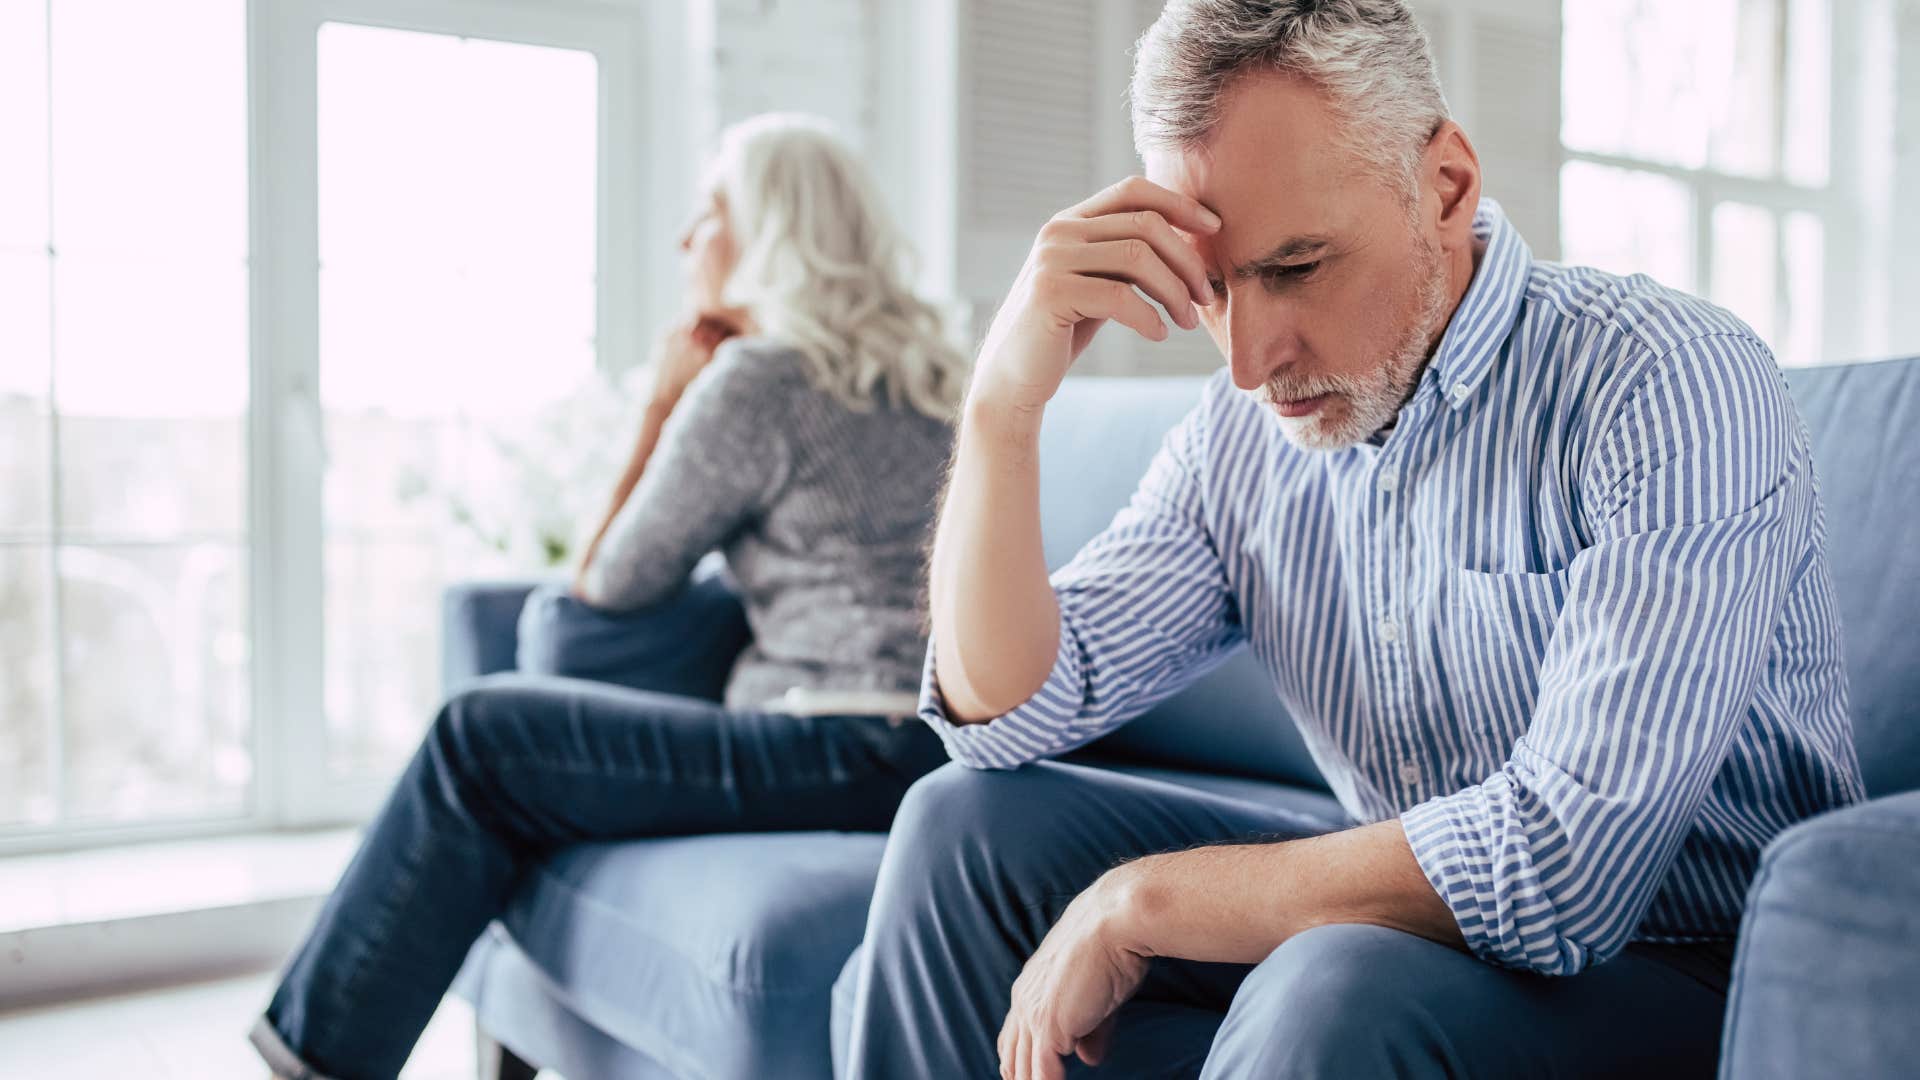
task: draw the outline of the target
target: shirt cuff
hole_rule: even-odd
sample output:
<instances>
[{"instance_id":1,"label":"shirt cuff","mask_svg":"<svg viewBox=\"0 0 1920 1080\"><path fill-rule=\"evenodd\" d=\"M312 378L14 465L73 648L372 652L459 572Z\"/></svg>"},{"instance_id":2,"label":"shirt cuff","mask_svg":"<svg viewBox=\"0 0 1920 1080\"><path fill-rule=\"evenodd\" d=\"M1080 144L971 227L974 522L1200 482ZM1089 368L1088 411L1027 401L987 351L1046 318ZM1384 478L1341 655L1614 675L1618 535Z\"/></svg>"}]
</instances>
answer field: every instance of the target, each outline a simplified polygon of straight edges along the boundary
<instances>
[{"instance_id":1,"label":"shirt cuff","mask_svg":"<svg viewBox=\"0 0 1920 1080\"><path fill-rule=\"evenodd\" d=\"M1422 802L1401 814L1400 821L1416 861L1441 900L1447 904L1470 951L1494 964L1552 975L1572 975L1589 965L1589 949L1560 935L1554 906L1531 875L1531 838L1511 812L1515 800L1512 779L1500 772L1481 784ZM1497 825L1508 818L1511 828Z\"/></svg>"},{"instance_id":2,"label":"shirt cuff","mask_svg":"<svg viewBox=\"0 0 1920 1080\"><path fill-rule=\"evenodd\" d=\"M1070 634L1063 618L1055 662L1044 685L1027 702L987 722L959 724L948 719L947 708L937 680L935 642L930 638L924 663L918 714L941 738L951 758L968 767L1009 769L1065 751L1075 745L1074 724L1085 702L1083 672Z\"/></svg>"}]
</instances>

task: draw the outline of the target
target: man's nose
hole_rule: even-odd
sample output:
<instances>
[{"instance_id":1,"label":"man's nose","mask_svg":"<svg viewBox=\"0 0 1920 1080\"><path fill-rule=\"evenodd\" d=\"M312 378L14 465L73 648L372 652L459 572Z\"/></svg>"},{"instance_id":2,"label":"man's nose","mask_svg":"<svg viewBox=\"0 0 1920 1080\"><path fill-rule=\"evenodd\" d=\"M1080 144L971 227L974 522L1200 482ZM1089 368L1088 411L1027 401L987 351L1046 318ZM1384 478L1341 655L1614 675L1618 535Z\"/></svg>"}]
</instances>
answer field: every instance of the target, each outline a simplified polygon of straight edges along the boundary
<instances>
[{"instance_id":1,"label":"man's nose","mask_svg":"<svg viewBox=\"0 0 1920 1080\"><path fill-rule=\"evenodd\" d=\"M1252 390L1267 382L1274 359L1266 343L1271 340L1274 328L1261 318L1260 314L1244 295L1235 297L1230 291L1222 322L1226 338L1224 349L1234 383L1241 390Z\"/></svg>"}]
</instances>

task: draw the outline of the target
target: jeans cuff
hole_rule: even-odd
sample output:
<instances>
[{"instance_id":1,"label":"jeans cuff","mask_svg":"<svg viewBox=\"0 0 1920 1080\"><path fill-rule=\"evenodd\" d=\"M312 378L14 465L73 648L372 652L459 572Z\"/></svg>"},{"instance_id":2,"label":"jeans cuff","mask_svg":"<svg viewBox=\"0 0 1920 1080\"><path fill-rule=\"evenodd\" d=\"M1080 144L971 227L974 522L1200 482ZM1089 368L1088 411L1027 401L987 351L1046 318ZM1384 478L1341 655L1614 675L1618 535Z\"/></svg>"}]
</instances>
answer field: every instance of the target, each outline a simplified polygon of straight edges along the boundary
<instances>
[{"instance_id":1,"label":"jeans cuff","mask_svg":"<svg viewBox=\"0 0 1920 1080\"><path fill-rule=\"evenodd\" d=\"M249 1039L276 1076L285 1080L333 1080L329 1076L309 1066L288 1046L276 1028L263 1016L257 1020L249 1033Z\"/></svg>"}]
</instances>

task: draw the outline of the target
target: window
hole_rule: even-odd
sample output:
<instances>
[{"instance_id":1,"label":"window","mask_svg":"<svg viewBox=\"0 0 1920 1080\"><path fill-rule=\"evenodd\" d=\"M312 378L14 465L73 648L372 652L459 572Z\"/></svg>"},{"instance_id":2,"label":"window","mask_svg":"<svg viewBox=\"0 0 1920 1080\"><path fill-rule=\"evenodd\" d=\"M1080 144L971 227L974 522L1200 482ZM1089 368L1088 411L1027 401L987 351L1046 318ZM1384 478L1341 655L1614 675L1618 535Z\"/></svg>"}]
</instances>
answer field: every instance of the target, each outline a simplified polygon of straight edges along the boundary
<instances>
[{"instance_id":1,"label":"window","mask_svg":"<svg viewBox=\"0 0 1920 1080\"><path fill-rule=\"evenodd\" d=\"M527 466L522 449L561 442L543 409L579 388L610 354L609 375L634 362L633 342L673 304L677 288L639 289L639 277L673 283L672 229L688 207L696 158L681 151L677 17L649 5L557 7L537 0L250 1L10 0L0 3L0 753L0 852L72 846L127 838L359 818L372 809L430 719L439 694L441 587L456 579L538 569L458 520ZM612 481L613 467L567 469Z\"/></svg>"},{"instance_id":2,"label":"window","mask_svg":"<svg viewBox=\"0 0 1920 1080\"><path fill-rule=\"evenodd\" d=\"M319 31L320 392L328 451L324 491L327 767L339 774L385 773L405 762L439 696L439 594L450 579L520 570L452 521L454 508L482 500L512 466L503 436L594 371L597 115L596 64L590 52L329 22Z\"/></svg>"},{"instance_id":3,"label":"window","mask_svg":"<svg viewBox=\"0 0 1920 1080\"><path fill-rule=\"evenodd\" d=\"M1846 233L1844 158L1836 157L1832 126L1835 97L1835 13L1830 0L1581 0L1564 4L1562 247L1565 260L1620 273L1644 272L1667 285L1706 296L1746 320L1787 365L1844 358L1829 331L1829 296L1846 285L1844 263L1831 258L1835 233Z\"/></svg>"},{"instance_id":4,"label":"window","mask_svg":"<svg viewBox=\"0 0 1920 1080\"><path fill-rule=\"evenodd\" d=\"M248 228L246 10L242 0L162 6L135 0L63 0L0 6L0 548L0 831L243 815L254 778L248 609Z\"/></svg>"}]
</instances>

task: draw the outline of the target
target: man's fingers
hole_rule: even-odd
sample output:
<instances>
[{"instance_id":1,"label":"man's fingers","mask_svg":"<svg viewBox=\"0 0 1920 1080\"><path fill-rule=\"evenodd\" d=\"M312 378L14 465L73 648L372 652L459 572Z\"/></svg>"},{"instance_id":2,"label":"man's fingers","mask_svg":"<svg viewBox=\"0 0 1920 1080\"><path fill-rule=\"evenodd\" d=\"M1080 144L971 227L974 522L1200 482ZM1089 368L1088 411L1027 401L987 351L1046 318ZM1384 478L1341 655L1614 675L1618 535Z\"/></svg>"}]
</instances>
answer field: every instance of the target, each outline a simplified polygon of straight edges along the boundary
<instances>
[{"instance_id":1,"label":"man's fingers","mask_svg":"<svg viewBox=\"0 0 1920 1080\"><path fill-rule=\"evenodd\" d=\"M1088 218L1130 210L1155 210L1177 227L1196 233L1211 233L1218 230L1221 224L1219 217L1196 200L1186 195L1153 183L1140 176L1133 176L1116 183L1070 209L1067 213Z\"/></svg>"},{"instance_id":2,"label":"man's fingers","mask_svg":"<svg viewBox=\"0 0 1920 1080\"><path fill-rule=\"evenodd\" d=\"M1127 326L1146 338L1156 342L1165 340L1169 332L1155 308L1129 283L1107 279L1074 275L1064 279L1061 285L1064 294L1062 299L1075 320L1109 319Z\"/></svg>"},{"instance_id":3,"label":"man's fingers","mask_svg":"<svg viewBox=\"0 0 1920 1080\"><path fill-rule=\"evenodd\" d=\"M1055 226L1065 236L1088 244L1137 237L1146 241L1160 258L1182 281L1194 302L1204 305L1212 303L1212 290L1204 261L1192 243L1179 234L1163 215L1151 209L1112 214L1089 219L1073 218L1059 219Z\"/></svg>"},{"instance_id":4,"label":"man's fingers","mask_svg":"<svg viewBox=\"0 0 1920 1080\"><path fill-rule=\"evenodd\" d=\"M1137 287L1160 303L1174 322L1188 329L1198 328L1198 313L1188 287L1147 241L1138 237L1065 246L1050 253L1049 264L1061 271L1125 282Z\"/></svg>"},{"instance_id":5,"label":"man's fingers","mask_svg":"<svg viewBox=\"0 0 1920 1080\"><path fill-rule=\"evenodd\" d=\"M1010 1008L996 1042L996 1047L1001 1065L1000 1075L1006 1080L1011 1080L1015 1073L1014 1064L1018 1057L1017 1039L1020 1028L1017 1018L1017 1010Z\"/></svg>"},{"instance_id":6,"label":"man's fingers","mask_svg":"<svg viewBox=\"0 0 1920 1080\"><path fill-rule=\"evenodd\" d=\"M1048 1042L1044 1030L1037 1030L1032 1033L1030 1046L1031 1052L1028 1076L1035 1080L1058 1080L1062 1071L1059 1055L1055 1054Z\"/></svg>"}]
</instances>

